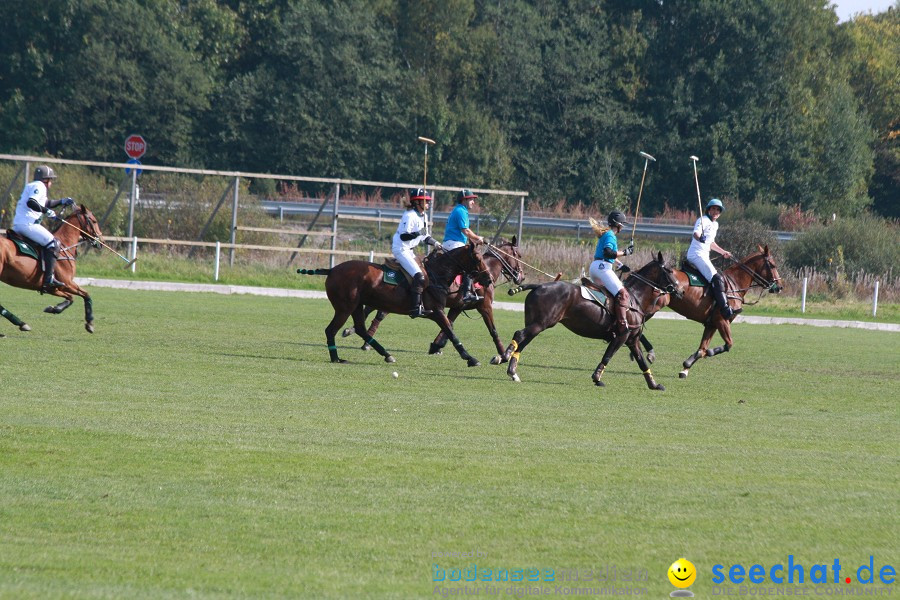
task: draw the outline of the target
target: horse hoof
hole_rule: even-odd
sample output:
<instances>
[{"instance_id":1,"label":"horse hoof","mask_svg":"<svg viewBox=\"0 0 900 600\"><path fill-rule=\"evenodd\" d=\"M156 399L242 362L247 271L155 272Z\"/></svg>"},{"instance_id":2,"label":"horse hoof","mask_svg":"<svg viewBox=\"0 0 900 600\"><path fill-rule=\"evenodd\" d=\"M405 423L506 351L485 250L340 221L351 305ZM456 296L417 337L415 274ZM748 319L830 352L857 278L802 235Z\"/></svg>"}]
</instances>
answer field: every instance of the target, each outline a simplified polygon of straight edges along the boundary
<instances>
[{"instance_id":1,"label":"horse hoof","mask_svg":"<svg viewBox=\"0 0 900 600\"><path fill-rule=\"evenodd\" d=\"M494 365L498 365L503 363L502 357L500 355L496 355L490 360L490 364Z\"/></svg>"},{"instance_id":2,"label":"horse hoof","mask_svg":"<svg viewBox=\"0 0 900 600\"><path fill-rule=\"evenodd\" d=\"M659 391L665 391L665 387L661 384L657 384L655 388L652 388Z\"/></svg>"},{"instance_id":3,"label":"horse hoof","mask_svg":"<svg viewBox=\"0 0 900 600\"><path fill-rule=\"evenodd\" d=\"M335 359L331 361L331 362L335 364L346 364L348 361L344 359Z\"/></svg>"},{"instance_id":4,"label":"horse hoof","mask_svg":"<svg viewBox=\"0 0 900 600\"><path fill-rule=\"evenodd\" d=\"M368 344L363 344L363 346L361 346L361 350L363 351L367 351L371 350L371 346Z\"/></svg>"},{"instance_id":5,"label":"horse hoof","mask_svg":"<svg viewBox=\"0 0 900 600\"><path fill-rule=\"evenodd\" d=\"M517 383L521 383L521 380L518 374L512 374L510 377L512 381Z\"/></svg>"},{"instance_id":6,"label":"horse hoof","mask_svg":"<svg viewBox=\"0 0 900 600\"><path fill-rule=\"evenodd\" d=\"M384 358L384 359L386 363L394 363L397 361L396 360L393 356L389 355Z\"/></svg>"},{"instance_id":7,"label":"horse hoof","mask_svg":"<svg viewBox=\"0 0 900 600\"><path fill-rule=\"evenodd\" d=\"M431 355L442 355L443 353L441 349L432 347L431 349L430 347L428 354Z\"/></svg>"},{"instance_id":8,"label":"horse hoof","mask_svg":"<svg viewBox=\"0 0 900 600\"><path fill-rule=\"evenodd\" d=\"M595 386L600 387L605 387L605 383L601 380L598 380L594 382Z\"/></svg>"},{"instance_id":9,"label":"horse hoof","mask_svg":"<svg viewBox=\"0 0 900 600\"><path fill-rule=\"evenodd\" d=\"M353 334L354 332L353 328L345 328L342 332L341 336L345 338Z\"/></svg>"},{"instance_id":10,"label":"horse hoof","mask_svg":"<svg viewBox=\"0 0 900 600\"><path fill-rule=\"evenodd\" d=\"M680 379L684 379L687 378L688 374L688 370L684 370L678 373L680 374L678 375Z\"/></svg>"},{"instance_id":11,"label":"horse hoof","mask_svg":"<svg viewBox=\"0 0 900 600\"><path fill-rule=\"evenodd\" d=\"M647 361L650 365L651 364L655 361L655 351L651 350L646 356Z\"/></svg>"},{"instance_id":12,"label":"horse hoof","mask_svg":"<svg viewBox=\"0 0 900 600\"><path fill-rule=\"evenodd\" d=\"M51 314L55 314L54 306L47 306L43 311L43 312Z\"/></svg>"},{"instance_id":13,"label":"horse hoof","mask_svg":"<svg viewBox=\"0 0 900 600\"><path fill-rule=\"evenodd\" d=\"M474 367L481 366L481 363L476 359L470 359L468 362L468 367Z\"/></svg>"},{"instance_id":14,"label":"horse hoof","mask_svg":"<svg viewBox=\"0 0 900 600\"><path fill-rule=\"evenodd\" d=\"M92 322L89 322L85 324L85 328L88 333L94 333L94 326Z\"/></svg>"},{"instance_id":15,"label":"horse hoof","mask_svg":"<svg viewBox=\"0 0 900 600\"><path fill-rule=\"evenodd\" d=\"M22 331L31 331L31 327L27 324L24 324L24 323L18 328Z\"/></svg>"}]
</instances>

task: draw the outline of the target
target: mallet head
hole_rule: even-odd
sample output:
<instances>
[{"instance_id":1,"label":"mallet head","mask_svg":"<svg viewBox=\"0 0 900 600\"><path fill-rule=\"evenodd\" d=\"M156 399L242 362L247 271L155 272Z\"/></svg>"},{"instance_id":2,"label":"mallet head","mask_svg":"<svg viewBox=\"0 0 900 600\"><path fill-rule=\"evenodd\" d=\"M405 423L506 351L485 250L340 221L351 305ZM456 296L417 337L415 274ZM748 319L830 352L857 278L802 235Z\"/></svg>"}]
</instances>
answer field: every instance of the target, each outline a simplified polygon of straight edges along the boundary
<instances>
[{"instance_id":1,"label":"mallet head","mask_svg":"<svg viewBox=\"0 0 900 600\"><path fill-rule=\"evenodd\" d=\"M639 156L641 156L647 160L651 161L656 162L656 159L652 156L642 151L638 153L641 155Z\"/></svg>"},{"instance_id":2,"label":"mallet head","mask_svg":"<svg viewBox=\"0 0 900 600\"><path fill-rule=\"evenodd\" d=\"M696 162L700 159L696 156L691 155L690 158L692 161Z\"/></svg>"},{"instance_id":3,"label":"mallet head","mask_svg":"<svg viewBox=\"0 0 900 600\"><path fill-rule=\"evenodd\" d=\"M437 144L434 140L421 136L420 135L417 139L418 141L423 142L427 144L432 145Z\"/></svg>"}]
</instances>

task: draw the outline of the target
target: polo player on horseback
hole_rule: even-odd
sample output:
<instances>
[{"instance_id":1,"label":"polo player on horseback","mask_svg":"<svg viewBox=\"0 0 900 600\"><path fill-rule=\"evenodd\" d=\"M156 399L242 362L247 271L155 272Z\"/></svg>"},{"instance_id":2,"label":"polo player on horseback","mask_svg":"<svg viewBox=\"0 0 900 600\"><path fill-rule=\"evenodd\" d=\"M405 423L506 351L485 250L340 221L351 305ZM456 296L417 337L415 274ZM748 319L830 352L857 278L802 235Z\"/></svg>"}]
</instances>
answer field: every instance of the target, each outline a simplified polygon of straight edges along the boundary
<instances>
[{"instance_id":1,"label":"polo player on horseback","mask_svg":"<svg viewBox=\"0 0 900 600\"><path fill-rule=\"evenodd\" d=\"M477 245L484 243L484 239L470 229L469 212L473 207L478 196L467 189L463 189L456 196L457 205L451 212L446 225L443 243L443 248L448 251L465 245L470 241ZM472 291L472 276L468 273L463 273L459 291L464 305L471 304L482 299Z\"/></svg>"},{"instance_id":2,"label":"polo player on horseback","mask_svg":"<svg viewBox=\"0 0 900 600\"><path fill-rule=\"evenodd\" d=\"M723 203L718 199L713 198L709 201L706 207L706 214L701 216L695 224L692 234L692 240L687 253L687 261L709 281L712 287L714 298L723 318L728 319L741 312L742 309L732 310L729 305L726 297L724 280L714 267L710 259L710 248L726 258L731 258L732 254L715 243L715 239L719 226L718 219L724 209Z\"/></svg>"},{"instance_id":3,"label":"polo player on horseback","mask_svg":"<svg viewBox=\"0 0 900 600\"><path fill-rule=\"evenodd\" d=\"M411 308L408 315L412 318L427 316L430 312L425 310L422 304L422 296L425 286L425 277L417 261L413 250L422 240L427 245L441 246L435 239L430 236L426 211L431 198L423 187L410 191L409 202L392 240L392 254L406 272L413 278L411 290L412 294Z\"/></svg>"},{"instance_id":4,"label":"polo player on horseback","mask_svg":"<svg viewBox=\"0 0 900 600\"><path fill-rule=\"evenodd\" d=\"M42 165L35 169L34 180L25 186L15 211L12 230L38 245L41 251L44 274L42 292L50 293L56 288L62 287L64 284L55 278L55 268L60 249L59 241L45 228L39 223L44 216L55 218L56 214L52 209L58 206L69 206L75 203L71 197L51 201L48 197L49 190L57 176L50 166Z\"/></svg>"},{"instance_id":5,"label":"polo player on horseback","mask_svg":"<svg viewBox=\"0 0 900 600\"><path fill-rule=\"evenodd\" d=\"M594 254L594 259L589 268L589 274L594 283L605 288L610 293L614 300L614 308L616 319L616 333L623 336L628 330L627 319L628 293L613 268L625 266L617 258L630 255L634 252L633 243L619 252L616 235L627 225L624 213L614 209L608 216L606 225L599 223L592 218L590 222L593 231L599 237Z\"/></svg>"}]
</instances>

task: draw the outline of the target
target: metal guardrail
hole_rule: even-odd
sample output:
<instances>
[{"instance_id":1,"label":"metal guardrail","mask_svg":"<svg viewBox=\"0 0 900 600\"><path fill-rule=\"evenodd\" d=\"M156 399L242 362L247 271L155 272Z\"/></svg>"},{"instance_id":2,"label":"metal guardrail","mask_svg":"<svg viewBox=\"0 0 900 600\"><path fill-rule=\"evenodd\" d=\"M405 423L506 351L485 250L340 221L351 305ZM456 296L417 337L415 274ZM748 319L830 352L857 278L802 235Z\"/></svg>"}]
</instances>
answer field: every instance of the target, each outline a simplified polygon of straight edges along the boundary
<instances>
[{"instance_id":1,"label":"metal guardrail","mask_svg":"<svg viewBox=\"0 0 900 600\"><path fill-rule=\"evenodd\" d=\"M578 239L582 233L588 236L592 235L590 227L584 220L531 216L526 213L522 223L524 227L533 228L554 229L574 232ZM295 215L307 215L314 214L319 210L320 204L286 201L264 200L260 204L268 214L281 217ZM655 223L648 219L643 219L636 224L636 232L646 236L663 237L689 237L693 226L685 225ZM399 222L405 209L399 208L382 208L362 207L342 204L338 216L349 215L374 219ZM499 224L494 216L475 213L470 216L473 229L477 231L480 226L495 227ZM773 231L773 235L780 241L789 241L795 239L797 232ZM446 222L450 213L434 211L433 222ZM517 219L512 217L509 224L517 224Z\"/></svg>"}]
</instances>

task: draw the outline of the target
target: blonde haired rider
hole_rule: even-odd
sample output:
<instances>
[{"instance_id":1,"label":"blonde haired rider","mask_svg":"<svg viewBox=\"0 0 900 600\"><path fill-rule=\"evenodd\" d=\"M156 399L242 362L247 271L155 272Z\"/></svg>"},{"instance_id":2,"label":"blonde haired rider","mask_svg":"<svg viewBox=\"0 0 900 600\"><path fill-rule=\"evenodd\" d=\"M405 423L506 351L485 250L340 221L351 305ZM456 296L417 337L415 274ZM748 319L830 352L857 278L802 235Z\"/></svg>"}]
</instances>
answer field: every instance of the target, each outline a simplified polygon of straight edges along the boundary
<instances>
[{"instance_id":1,"label":"blonde haired rider","mask_svg":"<svg viewBox=\"0 0 900 600\"><path fill-rule=\"evenodd\" d=\"M599 238L594 255L594 259L590 266L589 273L595 284L603 286L610 294L614 302L614 307L616 322L616 334L623 335L628 330L627 320L628 293L613 269L617 266L623 266L618 257L633 254L634 248L632 244L619 252L616 234L621 232L622 228L628 225L622 212L615 210L608 215L607 222L608 226L604 226L593 219L589 220L592 228Z\"/></svg>"}]
</instances>

